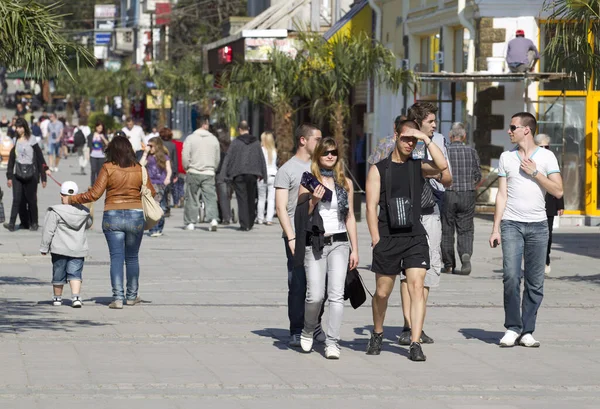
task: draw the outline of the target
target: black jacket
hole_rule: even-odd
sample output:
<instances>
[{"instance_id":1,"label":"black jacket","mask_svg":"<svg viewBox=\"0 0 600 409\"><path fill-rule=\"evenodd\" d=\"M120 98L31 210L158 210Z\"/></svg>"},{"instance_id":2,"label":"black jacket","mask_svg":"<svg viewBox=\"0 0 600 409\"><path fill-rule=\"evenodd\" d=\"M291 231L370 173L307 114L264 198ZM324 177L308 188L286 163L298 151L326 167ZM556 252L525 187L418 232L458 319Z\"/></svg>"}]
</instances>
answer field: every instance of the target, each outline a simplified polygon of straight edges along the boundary
<instances>
[{"instance_id":1,"label":"black jacket","mask_svg":"<svg viewBox=\"0 0 600 409\"><path fill-rule=\"evenodd\" d=\"M311 215L309 215L309 207L310 199L306 199L303 203L298 203L294 217L294 221L296 236L294 258L294 267L304 266L305 252L309 242L313 252L317 254L321 253L324 247L324 236L325 232L322 217L316 207Z\"/></svg>"},{"instance_id":2,"label":"black jacket","mask_svg":"<svg viewBox=\"0 0 600 409\"><path fill-rule=\"evenodd\" d=\"M32 146L34 152L36 167L37 167L38 175L37 181L39 184L40 178L43 183L47 181L46 173L45 172L48 168L39 145L37 143ZM8 164L7 171L7 179L14 181L15 178L14 171L16 160L16 142L15 145L10 151Z\"/></svg>"},{"instance_id":3,"label":"black jacket","mask_svg":"<svg viewBox=\"0 0 600 409\"><path fill-rule=\"evenodd\" d=\"M268 179L266 164L258 138L249 134L243 134L233 140L228 150L222 169L225 173L225 180L233 180L236 176L249 174L254 175L264 180Z\"/></svg>"},{"instance_id":4,"label":"black jacket","mask_svg":"<svg viewBox=\"0 0 600 409\"><path fill-rule=\"evenodd\" d=\"M178 176L178 158L176 146L174 142L170 141L163 141L164 146L167 148L169 157L171 163L172 175L172 179L173 179Z\"/></svg>"},{"instance_id":5,"label":"black jacket","mask_svg":"<svg viewBox=\"0 0 600 409\"><path fill-rule=\"evenodd\" d=\"M547 192L545 198L546 206L546 211L547 217L552 217L557 215L559 210L564 210L564 200L562 197L558 199Z\"/></svg>"}]
</instances>

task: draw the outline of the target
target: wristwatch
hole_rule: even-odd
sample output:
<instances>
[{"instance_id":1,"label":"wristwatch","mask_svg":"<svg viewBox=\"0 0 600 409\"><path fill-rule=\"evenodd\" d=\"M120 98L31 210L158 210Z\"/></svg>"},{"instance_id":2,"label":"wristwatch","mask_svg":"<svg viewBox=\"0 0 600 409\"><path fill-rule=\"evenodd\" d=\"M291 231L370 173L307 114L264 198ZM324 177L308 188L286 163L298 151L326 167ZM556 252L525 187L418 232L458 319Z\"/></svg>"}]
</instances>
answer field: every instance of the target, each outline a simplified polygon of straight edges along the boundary
<instances>
[{"instance_id":1,"label":"wristwatch","mask_svg":"<svg viewBox=\"0 0 600 409\"><path fill-rule=\"evenodd\" d=\"M530 175L535 178L539 172L538 171L537 169Z\"/></svg>"}]
</instances>

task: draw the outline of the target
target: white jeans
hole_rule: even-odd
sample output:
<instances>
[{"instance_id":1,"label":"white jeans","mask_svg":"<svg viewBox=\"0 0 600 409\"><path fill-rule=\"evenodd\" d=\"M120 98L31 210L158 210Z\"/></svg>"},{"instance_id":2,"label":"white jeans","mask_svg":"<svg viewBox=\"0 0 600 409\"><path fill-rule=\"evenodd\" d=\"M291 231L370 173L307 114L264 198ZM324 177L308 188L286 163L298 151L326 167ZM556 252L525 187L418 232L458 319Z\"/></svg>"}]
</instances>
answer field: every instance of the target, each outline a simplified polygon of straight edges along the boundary
<instances>
[{"instance_id":1,"label":"white jeans","mask_svg":"<svg viewBox=\"0 0 600 409\"><path fill-rule=\"evenodd\" d=\"M307 289L306 293L305 310L304 330L309 333L313 333L318 323L319 315L324 298L326 287L329 304L329 314L325 331L326 335L326 345L337 345L340 338L340 329L343 316L345 283L349 259L350 242L334 242L333 244L324 247L322 254L315 256L311 247L306 247L305 259L304 263L306 272Z\"/></svg>"},{"instance_id":2,"label":"white jeans","mask_svg":"<svg viewBox=\"0 0 600 409\"><path fill-rule=\"evenodd\" d=\"M266 221L271 223L273 220L275 209L275 189L274 184L275 176L269 176L267 182L263 180L257 182L258 188L258 193L257 216L258 223L262 223L265 219L265 201L267 202Z\"/></svg>"}]
</instances>

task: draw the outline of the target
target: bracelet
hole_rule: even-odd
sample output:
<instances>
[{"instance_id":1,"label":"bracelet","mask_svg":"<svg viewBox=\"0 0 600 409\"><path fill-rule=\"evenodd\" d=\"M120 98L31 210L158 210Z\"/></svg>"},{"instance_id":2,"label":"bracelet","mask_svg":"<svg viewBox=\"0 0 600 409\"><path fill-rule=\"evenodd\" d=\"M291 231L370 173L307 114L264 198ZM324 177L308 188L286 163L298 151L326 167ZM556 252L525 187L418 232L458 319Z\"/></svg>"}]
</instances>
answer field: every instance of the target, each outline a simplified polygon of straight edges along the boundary
<instances>
[{"instance_id":1,"label":"bracelet","mask_svg":"<svg viewBox=\"0 0 600 409\"><path fill-rule=\"evenodd\" d=\"M296 240L295 236L294 238L289 239L286 241L290 242Z\"/></svg>"},{"instance_id":2,"label":"bracelet","mask_svg":"<svg viewBox=\"0 0 600 409\"><path fill-rule=\"evenodd\" d=\"M430 147L428 146L433 142L431 139L429 143L425 143L426 147Z\"/></svg>"}]
</instances>

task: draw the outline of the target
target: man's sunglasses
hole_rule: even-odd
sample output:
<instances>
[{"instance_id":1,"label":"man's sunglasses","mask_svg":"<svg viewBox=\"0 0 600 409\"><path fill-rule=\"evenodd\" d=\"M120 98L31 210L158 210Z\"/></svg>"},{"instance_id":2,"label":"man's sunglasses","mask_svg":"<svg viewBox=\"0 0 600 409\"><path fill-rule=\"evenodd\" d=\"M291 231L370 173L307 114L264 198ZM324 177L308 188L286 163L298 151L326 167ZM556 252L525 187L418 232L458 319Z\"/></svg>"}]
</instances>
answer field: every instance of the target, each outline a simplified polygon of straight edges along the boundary
<instances>
[{"instance_id":1,"label":"man's sunglasses","mask_svg":"<svg viewBox=\"0 0 600 409\"><path fill-rule=\"evenodd\" d=\"M338 155L338 150L336 149L332 150L330 150L323 152L321 156L323 157L327 157L330 154L337 157Z\"/></svg>"},{"instance_id":2,"label":"man's sunglasses","mask_svg":"<svg viewBox=\"0 0 600 409\"><path fill-rule=\"evenodd\" d=\"M547 150L551 149L549 145L541 145L540 147L545 149L549 149Z\"/></svg>"},{"instance_id":3,"label":"man's sunglasses","mask_svg":"<svg viewBox=\"0 0 600 409\"><path fill-rule=\"evenodd\" d=\"M510 125L509 128L511 132L517 131L516 130L516 129L521 128L525 128L525 126Z\"/></svg>"}]
</instances>

